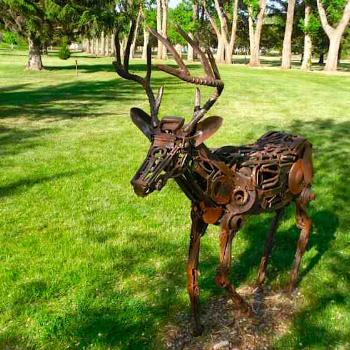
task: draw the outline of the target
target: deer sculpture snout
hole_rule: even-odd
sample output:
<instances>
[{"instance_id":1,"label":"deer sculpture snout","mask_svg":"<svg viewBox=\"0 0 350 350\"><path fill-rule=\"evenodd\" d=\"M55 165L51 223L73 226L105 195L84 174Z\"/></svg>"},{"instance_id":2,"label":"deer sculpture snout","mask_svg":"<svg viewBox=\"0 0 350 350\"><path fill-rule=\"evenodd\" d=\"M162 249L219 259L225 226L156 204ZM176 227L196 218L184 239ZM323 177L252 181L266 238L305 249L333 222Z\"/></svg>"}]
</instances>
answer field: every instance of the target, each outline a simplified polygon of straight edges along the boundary
<instances>
[{"instance_id":1,"label":"deer sculpture snout","mask_svg":"<svg viewBox=\"0 0 350 350\"><path fill-rule=\"evenodd\" d=\"M131 181L134 191L137 196L144 197L150 192L148 185L141 179L140 178L136 178L134 177Z\"/></svg>"}]
</instances>

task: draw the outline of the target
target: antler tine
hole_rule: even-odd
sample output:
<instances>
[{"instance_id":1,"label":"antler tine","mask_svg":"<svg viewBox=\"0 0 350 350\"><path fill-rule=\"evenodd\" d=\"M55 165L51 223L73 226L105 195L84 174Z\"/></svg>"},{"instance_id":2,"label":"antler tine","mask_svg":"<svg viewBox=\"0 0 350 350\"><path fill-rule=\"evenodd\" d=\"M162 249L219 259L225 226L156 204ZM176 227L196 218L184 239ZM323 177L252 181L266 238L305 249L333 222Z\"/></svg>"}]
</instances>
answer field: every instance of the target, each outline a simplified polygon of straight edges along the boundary
<instances>
[{"instance_id":1,"label":"antler tine","mask_svg":"<svg viewBox=\"0 0 350 350\"><path fill-rule=\"evenodd\" d=\"M198 85L203 85L217 88L212 96L208 100L202 108L200 105L200 89L196 89L194 114L191 120L185 127L185 131L191 132L196 124L214 104L222 92L224 87L224 84L220 77L218 69L213 56L209 49L207 49L205 54L201 49L198 42L190 38L187 34L181 27L177 26L177 30L182 37L193 47L194 51L198 53L206 75L205 77L200 77L192 76L183 61L181 57L167 38L165 38L157 32L149 28L149 32L162 42L172 54L179 68L175 68L160 64L155 65L157 68L167 73L175 76L184 81Z\"/></svg>"},{"instance_id":2,"label":"antler tine","mask_svg":"<svg viewBox=\"0 0 350 350\"><path fill-rule=\"evenodd\" d=\"M176 26L177 30L180 35L191 45L194 50L199 56L201 62L203 66L204 70L208 77L215 79L215 75L213 74L213 70L208 59L203 51L199 48L199 43L194 40L179 26Z\"/></svg>"},{"instance_id":3,"label":"antler tine","mask_svg":"<svg viewBox=\"0 0 350 350\"><path fill-rule=\"evenodd\" d=\"M162 35L150 28L149 27L149 32L162 42L172 54L175 60L179 67L179 69L171 67L166 65L160 64L154 65L159 69L167 73L175 76L187 82L199 85L204 85L213 87L217 87L219 85L223 83L216 79L212 71L209 63L205 56L205 54L200 50L198 45L193 42L183 31L180 34L184 33L186 35L185 40L189 39L192 41L188 43L195 48L193 49L203 56L201 60L207 75L206 77L197 77L191 76L189 71L187 67L184 63L182 59L174 47L167 38L163 37Z\"/></svg>"},{"instance_id":4,"label":"antler tine","mask_svg":"<svg viewBox=\"0 0 350 350\"><path fill-rule=\"evenodd\" d=\"M195 102L194 114L192 119L186 126L184 131L191 131L194 127L199 121L208 111L214 104L223 91L224 84L221 80L220 74L214 58L209 48L205 49L205 54L200 48L198 40L193 40L181 27L177 26L178 31L189 44L193 47L194 51L198 54L201 62L206 73L208 78L211 79L217 83L215 86L216 90L214 93L204 105L201 109L200 104L200 91L197 87L196 91Z\"/></svg>"},{"instance_id":5,"label":"antler tine","mask_svg":"<svg viewBox=\"0 0 350 350\"><path fill-rule=\"evenodd\" d=\"M221 80L221 78L216 62L214 57L210 49L208 48L207 47L206 52L207 56L209 60L211 67L215 77L215 79Z\"/></svg>"},{"instance_id":6,"label":"antler tine","mask_svg":"<svg viewBox=\"0 0 350 350\"><path fill-rule=\"evenodd\" d=\"M121 53L119 39L119 32L118 30L115 36L115 51L116 59L113 64L118 75L127 80L131 80L141 84L145 91L147 95L149 101L151 113L152 123L153 127L155 127L159 124L158 113L161 101L162 94L158 94L156 99L155 97L150 84L152 67L151 60L151 47L149 44L147 47L147 69L145 78L129 72L129 64L130 50L135 32L136 26L136 20L132 19L126 47L124 53L124 59L122 64Z\"/></svg>"},{"instance_id":7,"label":"antler tine","mask_svg":"<svg viewBox=\"0 0 350 350\"><path fill-rule=\"evenodd\" d=\"M181 71L185 74L189 75L189 71L187 67L184 63L182 59L176 50L167 38L166 38L161 35L156 31L148 27L148 31L166 46L167 48L172 54ZM160 67L158 66L174 69L172 68L167 66L161 65L157 65L158 69Z\"/></svg>"}]
</instances>

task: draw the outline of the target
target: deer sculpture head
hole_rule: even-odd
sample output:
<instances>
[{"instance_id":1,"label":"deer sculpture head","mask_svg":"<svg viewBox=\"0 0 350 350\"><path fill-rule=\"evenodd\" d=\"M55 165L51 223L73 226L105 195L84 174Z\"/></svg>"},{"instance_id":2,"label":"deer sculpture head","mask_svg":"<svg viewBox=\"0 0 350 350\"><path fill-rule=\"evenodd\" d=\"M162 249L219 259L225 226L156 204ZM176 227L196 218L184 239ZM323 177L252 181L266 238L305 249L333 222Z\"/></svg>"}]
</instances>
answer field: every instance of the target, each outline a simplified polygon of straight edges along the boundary
<instances>
[{"instance_id":1,"label":"deer sculpture head","mask_svg":"<svg viewBox=\"0 0 350 350\"><path fill-rule=\"evenodd\" d=\"M195 93L195 104L192 118L186 125L184 117L170 116L158 117L159 110L164 90L163 85L155 96L150 83L152 67L151 60L151 47L147 46L147 72L145 78L129 72L129 58L130 48L135 29L135 23L132 21L123 61L121 57L118 36L116 36L116 60L114 64L117 73L125 79L135 81L142 85L147 95L150 106L150 114L138 108L132 108L130 112L132 121L152 143L144 161L131 181L136 194L143 197L156 190L161 190L169 178L175 178L181 175L189 165L194 150L218 130L222 123L222 117L209 117L200 121L216 101L222 92L224 85L220 77L214 58L209 50L203 51L197 42L189 37L179 26L178 31L197 53L202 63L206 76L202 77L192 76L178 53L170 42L152 29L148 30L165 45L172 54L179 68L175 68L161 64L155 65L158 69L193 84L210 86L216 88L214 93L202 107L201 104L201 95L198 86Z\"/></svg>"}]
</instances>

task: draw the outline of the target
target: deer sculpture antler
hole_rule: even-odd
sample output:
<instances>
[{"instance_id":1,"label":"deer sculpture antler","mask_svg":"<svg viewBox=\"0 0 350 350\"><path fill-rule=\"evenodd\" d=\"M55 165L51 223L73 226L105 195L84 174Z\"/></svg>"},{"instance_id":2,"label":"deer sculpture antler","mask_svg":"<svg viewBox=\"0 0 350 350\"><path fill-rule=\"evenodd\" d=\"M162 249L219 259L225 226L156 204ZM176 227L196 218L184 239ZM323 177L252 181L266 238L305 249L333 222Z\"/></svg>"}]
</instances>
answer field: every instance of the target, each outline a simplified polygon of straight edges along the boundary
<instances>
[{"instance_id":1,"label":"deer sculpture antler","mask_svg":"<svg viewBox=\"0 0 350 350\"><path fill-rule=\"evenodd\" d=\"M132 43L133 38L135 34L136 24L136 20L132 19L129 33L126 46L124 53L123 62L122 61L121 55L119 31L118 30L115 36L115 51L116 59L113 64L117 73L123 78L127 80L131 80L141 84L145 91L147 95L149 101L151 113L152 123L153 127L157 127L159 123L158 114L163 94L164 88L163 86L159 88L156 98L150 84L151 78L152 67L151 58L152 53L150 44L147 45L147 70L145 78L129 72L129 64L130 50Z\"/></svg>"},{"instance_id":2,"label":"deer sculpture antler","mask_svg":"<svg viewBox=\"0 0 350 350\"><path fill-rule=\"evenodd\" d=\"M167 38L164 37L157 32L149 28L150 33L163 43L172 54L174 59L180 68L177 69L166 65L158 64L155 66L160 70L177 77L186 82L198 85L202 85L214 87L217 89L212 96L207 100L203 107L200 106L201 96L199 88L196 88L194 113L192 119L185 127L185 131L192 131L194 127L203 117L215 103L221 94L224 88L224 84L221 78L214 58L209 48L204 53L199 44L198 40L194 40L188 36L186 32L181 27L177 26L177 31L193 48L198 55L203 66L206 76L204 77L196 77L191 75L187 67L174 47Z\"/></svg>"},{"instance_id":3,"label":"deer sculpture antler","mask_svg":"<svg viewBox=\"0 0 350 350\"><path fill-rule=\"evenodd\" d=\"M195 126L203 117L215 103L223 91L224 85L219 73L214 57L209 48L204 52L200 47L198 40L194 40L188 36L186 32L181 27L177 26L177 31L193 48L198 55L203 66L206 76L202 77L192 76L190 72L180 56L168 39L164 37L155 30L148 28L149 32L164 44L171 53L179 68L177 69L166 65L156 64L157 69L177 77L184 81L194 84L215 87L216 89L212 96L206 102L202 107L200 106L201 100L200 88L196 87L194 112L190 122L185 126L184 131L191 132ZM124 79L134 81L142 85L147 95L150 106L152 122L153 127L157 127L159 123L158 114L164 90L163 86L159 89L156 98L150 84L152 68L151 47L149 43L147 47L147 70L145 78L129 72L129 62L130 50L136 27L136 20L132 19L129 33L123 59L122 62L121 54L119 32L115 35L115 47L116 59L113 64L117 73Z\"/></svg>"}]
</instances>

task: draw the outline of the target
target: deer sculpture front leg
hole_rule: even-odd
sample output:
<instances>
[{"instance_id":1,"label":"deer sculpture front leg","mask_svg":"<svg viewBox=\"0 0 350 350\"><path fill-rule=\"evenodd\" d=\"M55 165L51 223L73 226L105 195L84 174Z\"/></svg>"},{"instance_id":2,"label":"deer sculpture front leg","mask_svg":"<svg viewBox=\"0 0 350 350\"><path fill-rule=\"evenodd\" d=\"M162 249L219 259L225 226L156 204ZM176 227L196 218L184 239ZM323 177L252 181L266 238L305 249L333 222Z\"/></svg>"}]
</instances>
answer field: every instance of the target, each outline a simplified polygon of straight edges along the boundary
<instances>
[{"instance_id":1,"label":"deer sculpture front leg","mask_svg":"<svg viewBox=\"0 0 350 350\"><path fill-rule=\"evenodd\" d=\"M258 273L258 275L256 281L256 287L257 289L261 289L264 283L266 275L266 270L270 256L273 245L273 242L274 236L276 232L281 219L283 215L284 209L282 208L283 209L278 209L275 216L272 221L266 241L263 258L262 256L261 260Z\"/></svg>"},{"instance_id":2,"label":"deer sculpture front leg","mask_svg":"<svg viewBox=\"0 0 350 350\"><path fill-rule=\"evenodd\" d=\"M299 239L297 245L297 251L296 249L294 264L291 273L291 277L289 287L289 292L292 293L295 288L298 276L301 260L306 248L309 239L311 228L312 221L311 220L307 213L307 206L309 202L315 198L315 195L306 187L296 202L296 217L297 227L301 230Z\"/></svg>"},{"instance_id":3,"label":"deer sculpture front leg","mask_svg":"<svg viewBox=\"0 0 350 350\"><path fill-rule=\"evenodd\" d=\"M201 334L203 330L203 327L200 322L199 311L199 293L198 272L200 241L201 237L205 232L208 225L203 221L202 216L202 212L200 208L196 204L192 204L191 217L192 223L190 237L189 251L187 267L188 292L191 304L194 321L194 335L197 336Z\"/></svg>"},{"instance_id":4,"label":"deer sculpture front leg","mask_svg":"<svg viewBox=\"0 0 350 350\"><path fill-rule=\"evenodd\" d=\"M234 287L231 283L229 277L229 273L231 265L232 243L233 238L241 227L242 223L242 216L235 216L233 217L224 218L221 225L220 242L220 264L217 270L217 274L215 278L215 283L220 287L225 289L237 308L238 308L246 314L251 315L252 313L250 306L246 303L244 299L238 294Z\"/></svg>"}]
</instances>

